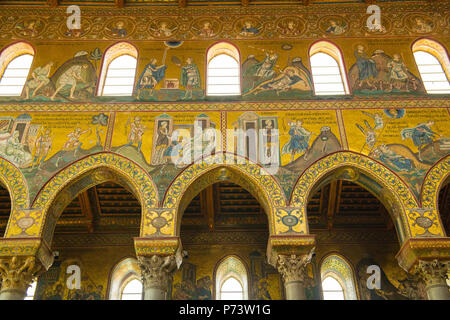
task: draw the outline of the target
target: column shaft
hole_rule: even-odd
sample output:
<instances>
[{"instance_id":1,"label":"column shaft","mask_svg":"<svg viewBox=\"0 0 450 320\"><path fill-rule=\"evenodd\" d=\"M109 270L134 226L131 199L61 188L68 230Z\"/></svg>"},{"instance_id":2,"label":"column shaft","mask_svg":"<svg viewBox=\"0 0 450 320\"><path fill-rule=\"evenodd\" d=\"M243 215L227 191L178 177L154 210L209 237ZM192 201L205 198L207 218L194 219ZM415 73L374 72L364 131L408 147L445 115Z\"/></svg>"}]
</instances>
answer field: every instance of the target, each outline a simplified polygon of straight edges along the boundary
<instances>
[{"instance_id":1,"label":"column shaft","mask_svg":"<svg viewBox=\"0 0 450 320\"><path fill-rule=\"evenodd\" d=\"M308 276L307 267L311 260L312 256L312 250L311 253L306 255L279 255L278 257L277 266L279 271L282 275L284 280L286 296L286 300L306 300L305 288L311 285L312 279Z\"/></svg>"},{"instance_id":2,"label":"column shaft","mask_svg":"<svg viewBox=\"0 0 450 320\"><path fill-rule=\"evenodd\" d=\"M429 300L450 300L450 293L449 288L446 282L447 275L448 269L448 262L441 262L436 259L432 261L427 261L419 260L419 263L416 268L416 271L421 278L425 281L427 295Z\"/></svg>"},{"instance_id":3,"label":"column shaft","mask_svg":"<svg viewBox=\"0 0 450 320\"><path fill-rule=\"evenodd\" d=\"M171 284L173 275L176 269L175 255L163 256L157 255L153 255L148 257L139 256L138 259L141 270L144 289L144 300L164 300L168 299L167 294L169 290L169 285Z\"/></svg>"}]
</instances>

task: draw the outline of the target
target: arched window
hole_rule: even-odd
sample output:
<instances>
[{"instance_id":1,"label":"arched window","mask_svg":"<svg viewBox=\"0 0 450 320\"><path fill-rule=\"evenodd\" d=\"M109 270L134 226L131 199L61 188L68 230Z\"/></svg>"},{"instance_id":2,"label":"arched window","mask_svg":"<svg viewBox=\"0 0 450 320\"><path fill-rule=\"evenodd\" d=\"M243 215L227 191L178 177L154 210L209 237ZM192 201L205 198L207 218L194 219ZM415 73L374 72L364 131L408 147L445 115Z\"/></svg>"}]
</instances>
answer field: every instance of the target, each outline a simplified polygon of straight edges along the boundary
<instances>
[{"instance_id":1,"label":"arched window","mask_svg":"<svg viewBox=\"0 0 450 320\"><path fill-rule=\"evenodd\" d=\"M136 259L132 258L126 258L118 263L114 268L111 274L110 280L109 299L112 300L141 300L142 298L143 288L141 280L141 272Z\"/></svg>"},{"instance_id":2,"label":"arched window","mask_svg":"<svg viewBox=\"0 0 450 320\"><path fill-rule=\"evenodd\" d=\"M22 93L24 85L26 81L33 61L34 53L34 49L28 43L20 42L6 48L1 52L0 59L0 96L20 96Z\"/></svg>"},{"instance_id":3,"label":"arched window","mask_svg":"<svg viewBox=\"0 0 450 320\"><path fill-rule=\"evenodd\" d=\"M315 95L342 95L349 94L346 72L344 68L344 64L341 53L337 47L328 41L322 41L312 45L309 52L310 58L311 69L313 80Z\"/></svg>"},{"instance_id":4,"label":"arched window","mask_svg":"<svg viewBox=\"0 0 450 320\"><path fill-rule=\"evenodd\" d=\"M131 96L133 93L137 62L137 57L138 53L136 48L132 45L126 42L120 42L107 49L104 55L100 80L98 90L98 96Z\"/></svg>"},{"instance_id":5,"label":"arched window","mask_svg":"<svg viewBox=\"0 0 450 320\"><path fill-rule=\"evenodd\" d=\"M24 300L33 300L36 291L37 281L34 281L28 288Z\"/></svg>"},{"instance_id":6,"label":"arched window","mask_svg":"<svg viewBox=\"0 0 450 320\"><path fill-rule=\"evenodd\" d=\"M238 50L232 45L226 42L222 42L214 45L207 51L207 96L226 96L239 95L241 94L240 83L240 59Z\"/></svg>"},{"instance_id":7,"label":"arched window","mask_svg":"<svg viewBox=\"0 0 450 320\"><path fill-rule=\"evenodd\" d=\"M322 282L322 288L324 300L343 300L345 299L344 295L344 291L342 287L338 281L331 276L327 276Z\"/></svg>"},{"instance_id":8,"label":"arched window","mask_svg":"<svg viewBox=\"0 0 450 320\"><path fill-rule=\"evenodd\" d=\"M217 267L215 274L215 280L216 300L248 300L248 282L247 269L241 260L233 255L224 259Z\"/></svg>"},{"instance_id":9,"label":"arched window","mask_svg":"<svg viewBox=\"0 0 450 320\"><path fill-rule=\"evenodd\" d=\"M353 271L350 265L345 258L335 254L327 256L322 262L321 267L322 291L324 300L356 300L357 298Z\"/></svg>"},{"instance_id":10,"label":"arched window","mask_svg":"<svg viewBox=\"0 0 450 320\"><path fill-rule=\"evenodd\" d=\"M412 49L416 63L427 93L432 94L437 94L450 93L450 85L449 81L450 77L450 65L449 58L443 46L436 42L428 39L422 39L414 42Z\"/></svg>"},{"instance_id":11,"label":"arched window","mask_svg":"<svg viewBox=\"0 0 450 320\"><path fill-rule=\"evenodd\" d=\"M220 291L221 300L243 300L243 287L239 281L233 277L229 277L228 279L223 282Z\"/></svg>"},{"instance_id":12,"label":"arched window","mask_svg":"<svg viewBox=\"0 0 450 320\"><path fill-rule=\"evenodd\" d=\"M134 278L132 279L126 283L122 290L121 295L121 300L142 300L142 295L143 287L142 282L137 279Z\"/></svg>"}]
</instances>

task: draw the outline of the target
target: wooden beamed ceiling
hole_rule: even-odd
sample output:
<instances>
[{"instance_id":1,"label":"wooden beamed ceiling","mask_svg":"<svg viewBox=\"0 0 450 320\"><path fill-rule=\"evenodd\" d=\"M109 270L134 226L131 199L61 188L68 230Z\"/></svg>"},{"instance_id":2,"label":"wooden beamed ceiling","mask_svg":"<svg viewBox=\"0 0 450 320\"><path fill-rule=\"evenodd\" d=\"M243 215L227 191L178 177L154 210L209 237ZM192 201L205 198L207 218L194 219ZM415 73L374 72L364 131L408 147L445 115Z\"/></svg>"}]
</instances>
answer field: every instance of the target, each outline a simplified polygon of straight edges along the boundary
<instances>
[{"instance_id":1,"label":"wooden beamed ceiling","mask_svg":"<svg viewBox=\"0 0 450 320\"><path fill-rule=\"evenodd\" d=\"M381 229L394 231L394 225L388 212L378 199L362 187L347 181L334 181L320 188L309 200L307 211L308 219L311 232L325 230L332 230ZM98 232L139 232L141 209L140 204L129 191L119 185L109 182L95 186L80 194L66 207L57 223L56 233L64 233L83 232L87 233ZM182 220L182 232L201 231L223 231L244 230L267 231L267 217L263 209L256 199L246 190L239 186L230 182L222 182L210 186L200 192L191 202L185 210ZM449 234L450 228L450 184L446 184L440 191L439 203L442 222ZM11 204L8 191L0 186L0 231L4 233L11 208Z\"/></svg>"}]
</instances>

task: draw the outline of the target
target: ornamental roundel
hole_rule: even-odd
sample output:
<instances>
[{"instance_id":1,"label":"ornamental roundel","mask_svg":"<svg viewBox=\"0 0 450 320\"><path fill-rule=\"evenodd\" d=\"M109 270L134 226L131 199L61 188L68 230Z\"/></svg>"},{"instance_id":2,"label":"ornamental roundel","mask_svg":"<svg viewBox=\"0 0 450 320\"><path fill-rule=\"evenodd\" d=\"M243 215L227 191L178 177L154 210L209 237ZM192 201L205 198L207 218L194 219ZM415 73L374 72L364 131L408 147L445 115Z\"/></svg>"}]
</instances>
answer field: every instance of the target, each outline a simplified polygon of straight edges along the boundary
<instances>
[{"instance_id":1,"label":"ornamental roundel","mask_svg":"<svg viewBox=\"0 0 450 320\"><path fill-rule=\"evenodd\" d=\"M277 20L275 24L280 37L286 38L297 37L302 34L303 34L306 28L306 22L302 19L298 17L294 16L286 16Z\"/></svg>"}]
</instances>

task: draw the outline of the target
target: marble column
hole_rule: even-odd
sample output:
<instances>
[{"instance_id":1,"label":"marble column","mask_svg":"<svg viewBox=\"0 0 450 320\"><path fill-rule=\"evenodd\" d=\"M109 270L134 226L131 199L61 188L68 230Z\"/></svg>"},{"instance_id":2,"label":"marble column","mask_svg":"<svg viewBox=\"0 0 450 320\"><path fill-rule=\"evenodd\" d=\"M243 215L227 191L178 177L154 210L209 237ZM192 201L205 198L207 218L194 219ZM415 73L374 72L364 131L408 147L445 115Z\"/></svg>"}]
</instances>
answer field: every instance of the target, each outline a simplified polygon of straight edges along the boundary
<instances>
[{"instance_id":1,"label":"marble column","mask_svg":"<svg viewBox=\"0 0 450 320\"><path fill-rule=\"evenodd\" d=\"M36 258L28 256L26 257L15 256L7 258L0 259L0 271L1 281L0 300L22 300L25 298L27 289L38 276L41 271L44 271L42 264L36 261Z\"/></svg>"},{"instance_id":2,"label":"marble column","mask_svg":"<svg viewBox=\"0 0 450 320\"><path fill-rule=\"evenodd\" d=\"M442 262L437 259L430 261L426 261L420 260L416 268L416 271L420 277L425 281L426 287L425 287L427 294L429 300L450 300L450 294L449 287L446 282L449 265L449 262Z\"/></svg>"},{"instance_id":3,"label":"marble column","mask_svg":"<svg viewBox=\"0 0 450 320\"><path fill-rule=\"evenodd\" d=\"M168 300L167 296L173 275L177 268L175 256L173 255L166 256L158 255L154 255L150 256L139 256L138 259L143 281L144 291L144 300Z\"/></svg>"},{"instance_id":4,"label":"marble column","mask_svg":"<svg viewBox=\"0 0 450 320\"><path fill-rule=\"evenodd\" d=\"M278 270L282 276L284 281L287 300L306 300L305 288L310 286L312 279L308 275L307 269L307 265L311 262L311 255L278 255L277 266Z\"/></svg>"}]
</instances>

